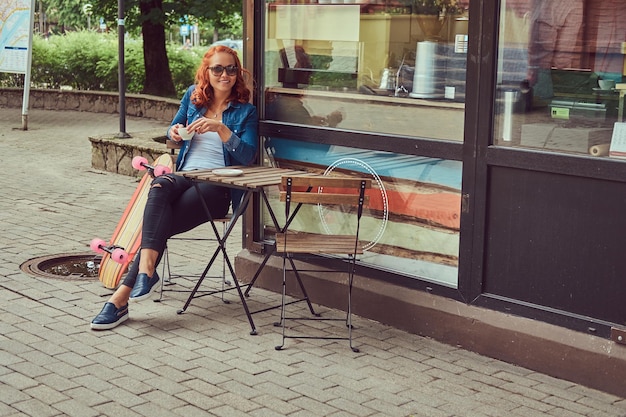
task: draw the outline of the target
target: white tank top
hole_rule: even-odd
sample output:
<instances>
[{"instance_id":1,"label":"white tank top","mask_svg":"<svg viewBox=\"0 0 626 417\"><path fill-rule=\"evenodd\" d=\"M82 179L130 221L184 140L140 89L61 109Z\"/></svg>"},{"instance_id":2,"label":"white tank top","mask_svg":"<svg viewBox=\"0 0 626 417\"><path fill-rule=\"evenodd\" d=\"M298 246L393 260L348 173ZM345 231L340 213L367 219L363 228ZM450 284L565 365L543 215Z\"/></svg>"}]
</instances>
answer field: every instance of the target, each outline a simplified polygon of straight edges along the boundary
<instances>
[{"instance_id":1,"label":"white tank top","mask_svg":"<svg viewBox=\"0 0 626 417\"><path fill-rule=\"evenodd\" d=\"M194 170L219 168L225 166L222 141L216 132L207 132L202 134L196 133L193 137L190 144L189 149L182 167L179 171L189 171Z\"/></svg>"}]
</instances>

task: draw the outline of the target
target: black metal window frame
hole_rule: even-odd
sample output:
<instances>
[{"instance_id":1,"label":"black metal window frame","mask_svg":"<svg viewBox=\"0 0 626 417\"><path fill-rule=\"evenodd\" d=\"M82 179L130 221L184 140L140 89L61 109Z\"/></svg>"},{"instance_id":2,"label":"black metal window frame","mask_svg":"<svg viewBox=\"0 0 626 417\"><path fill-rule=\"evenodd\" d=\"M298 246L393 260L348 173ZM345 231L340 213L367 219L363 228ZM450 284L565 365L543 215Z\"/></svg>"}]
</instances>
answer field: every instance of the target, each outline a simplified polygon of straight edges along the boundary
<instances>
[{"instance_id":1,"label":"black metal window frame","mask_svg":"<svg viewBox=\"0 0 626 417\"><path fill-rule=\"evenodd\" d=\"M537 319L570 328L585 330L596 324L604 328L598 334L605 335L609 325L545 307L527 304L483 292L483 276L488 175L490 167L499 166L626 182L626 164L620 161L604 160L582 155L570 155L527 149L502 147L493 145L499 26L500 0L473 0L470 4L467 62L464 138L463 143L385 134L305 126L263 119L262 102L264 83L264 43L265 1L254 0L254 66L257 71L256 100L261 112L260 131L261 141L266 137L275 137L373 150L461 161L463 165L461 221L459 253L458 285L456 289L370 267L360 268L359 274L428 292L475 305ZM258 227L261 212L256 212L254 223Z\"/></svg>"}]
</instances>

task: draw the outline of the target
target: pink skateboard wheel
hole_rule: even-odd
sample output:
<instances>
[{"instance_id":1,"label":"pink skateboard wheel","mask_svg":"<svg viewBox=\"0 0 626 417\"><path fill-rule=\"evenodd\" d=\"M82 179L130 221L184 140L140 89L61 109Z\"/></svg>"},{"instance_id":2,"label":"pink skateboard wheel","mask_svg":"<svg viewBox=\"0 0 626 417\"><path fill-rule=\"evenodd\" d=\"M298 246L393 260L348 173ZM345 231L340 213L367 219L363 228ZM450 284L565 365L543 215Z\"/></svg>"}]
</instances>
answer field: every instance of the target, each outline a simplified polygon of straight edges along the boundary
<instances>
[{"instance_id":1,"label":"pink skateboard wheel","mask_svg":"<svg viewBox=\"0 0 626 417\"><path fill-rule=\"evenodd\" d=\"M137 156L133 158L131 163L132 167L138 170L146 170L147 160L145 157L139 156Z\"/></svg>"},{"instance_id":2,"label":"pink skateboard wheel","mask_svg":"<svg viewBox=\"0 0 626 417\"><path fill-rule=\"evenodd\" d=\"M106 245L105 241L99 238L95 238L90 242L90 246L91 250L97 253L103 253L105 249L103 249Z\"/></svg>"},{"instance_id":3,"label":"pink skateboard wheel","mask_svg":"<svg viewBox=\"0 0 626 417\"><path fill-rule=\"evenodd\" d=\"M123 249L117 248L112 251L111 255L111 259L112 259L116 262L121 264L126 263L127 259L128 259L128 255Z\"/></svg>"},{"instance_id":4,"label":"pink skateboard wheel","mask_svg":"<svg viewBox=\"0 0 626 417\"><path fill-rule=\"evenodd\" d=\"M162 175L167 174L172 172L171 168L161 165L157 165L154 169L154 173L157 177Z\"/></svg>"}]
</instances>

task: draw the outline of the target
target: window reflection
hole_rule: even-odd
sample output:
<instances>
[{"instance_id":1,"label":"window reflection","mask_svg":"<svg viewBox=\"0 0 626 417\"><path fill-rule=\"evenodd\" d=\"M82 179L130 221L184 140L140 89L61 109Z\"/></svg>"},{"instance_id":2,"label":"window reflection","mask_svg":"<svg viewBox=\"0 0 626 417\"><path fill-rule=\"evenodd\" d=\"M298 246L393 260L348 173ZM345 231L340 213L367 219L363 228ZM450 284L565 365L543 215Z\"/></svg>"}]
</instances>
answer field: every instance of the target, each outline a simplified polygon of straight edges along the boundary
<instances>
[{"instance_id":1,"label":"window reflection","mask_svg":"<svg viewBox=\"0 0 626 417\"><path fill-rule=\"evenodd\" d=\"M336 127L343 119L342 110L336 109L324 114L317 114L313 108L307 106L303 99L304 95L297 92L290 94L281 94L277 92L268 91L265 102L267 118L301 124ZM279 53L282 65L279 69L279 80L286 87L297 89L300 84L308 85L311 81L311 77L316 75L309 55L301 45L294 45L289 48L280 48Z\"/></svg>"},{"instance_id":2,"label":"window reflection","mask_svg":"<svg viewBox=\"0 0 626 417\"><path fill-rule=\"evenodd\" d=\"M372 0L360 3L349 0L295 0L299 3L268 3L264 63L264 115L266 119L299 124L369 132L387 134L459 141L463 139L468 17L468 0ZM376 184L363 220L363 239L372 243L362 261L366 265L453 287L457 287L460 219L461 162L302 141L286 137L265 137L266 163L281 167L324 173L330 168L348 175L370 175ZM298 225L301 232L313 231L320 221L314 214L308 222ZM265 217L265 233L271 235L271 221ZM279 207L281 202L271 201Z\"/></svg>"},{"instance_id":3,"label":"window reflection","mask_svg":"<svg viewBox=\"0 0 626 417\"><path fill-rule=\"evenodd\" d=\"M353 0L317 0L313 3L303 0L298 3L268 3L265 63L266 118L286 122L327 126L356 130L460 141L463 137L463 125L469 0L375 0L357 3Z\"/></svg>"},{"instance_id":4,"label":"window reflection","mask_svg":"<svg viewBox=\"0 0 626 417\"><path fill-rule=\"evenodd\" d=\"M367 252L359 259L363 264L455 288L457 286L460 216L461 162L455 161L328 145L284 139L268 138L265 144L268 155L275 166L319 173L365 176L372 179L372 189L368 192L369 200L361 222L360 238ZM319 232L321 221L318 213L311 213L306 221L293 225L292 229L304 233L314 231ZM284 222L284 211L276 193L271 193L269 198L280 223ZM274 231L269 216L265 213L265 233L271 235ZM349 217L335 217L334 224L340 224L350 221Z\"/></svg>"},{"instance_id":5,"label":"window reflection","mask_svg":"<svg viewBox=\"0 0 626 417\"><path fill-rule=\"evenodd\" d=\"M501 16L498 79L496 143L511 146L519 146L564 152L586 153L596 156L608 156L615 128L622 121L624 57L626 37L626 2L615 0L572 0L565 2L554 0L509 0L504 3Z\"/></svg>"}]
</instances>

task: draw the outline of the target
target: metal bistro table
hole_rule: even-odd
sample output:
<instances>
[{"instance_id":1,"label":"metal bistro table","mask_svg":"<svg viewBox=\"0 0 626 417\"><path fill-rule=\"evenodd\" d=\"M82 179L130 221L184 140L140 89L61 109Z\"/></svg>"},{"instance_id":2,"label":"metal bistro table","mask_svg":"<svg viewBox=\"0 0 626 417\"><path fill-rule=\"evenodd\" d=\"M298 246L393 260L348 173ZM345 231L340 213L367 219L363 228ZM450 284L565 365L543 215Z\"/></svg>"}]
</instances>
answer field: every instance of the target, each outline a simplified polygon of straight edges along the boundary
<instances>
[{"instance_id":1,"label":"metal bistro table","mask_svg":"<svg viewBox=\"0 0 626 417\"><path fill-rule=\"evenodd\" d=\"M184 176L193 180L198 192L197 184L204 182L210 183L233 189L244 190L244 195L238 208L233 214L226 230L221 235L203 199L201 199L210 221L211 226L215 235L218 245L182 309L178 311L178 315L184 313L195 297L204 279L221 251L225 262L231 274L234 284L251 327L251 335L257 335L256 328L251 315L271 308L250 312L243 291L227 253L226 242L237 221L246 208L253 194L259 193L275 224L276 220L264 188L279 185L283 176L288 175L307 175L308 173L303 171L261 166L230 166L228 170L240 170L242 174L235 176L218 175L219 170L200 170L180 173ZM270 250L251 282L245 285L247 294L273 250ZM232 290L232 288L201 293L203 296L220 293Z\"/></svg>"}]
</instances>

